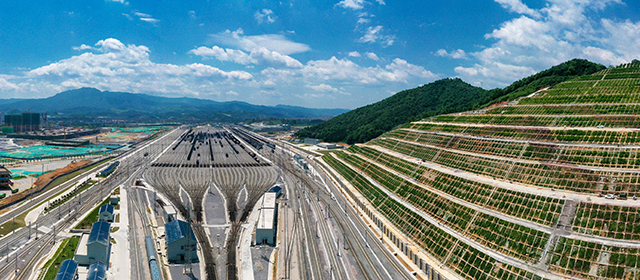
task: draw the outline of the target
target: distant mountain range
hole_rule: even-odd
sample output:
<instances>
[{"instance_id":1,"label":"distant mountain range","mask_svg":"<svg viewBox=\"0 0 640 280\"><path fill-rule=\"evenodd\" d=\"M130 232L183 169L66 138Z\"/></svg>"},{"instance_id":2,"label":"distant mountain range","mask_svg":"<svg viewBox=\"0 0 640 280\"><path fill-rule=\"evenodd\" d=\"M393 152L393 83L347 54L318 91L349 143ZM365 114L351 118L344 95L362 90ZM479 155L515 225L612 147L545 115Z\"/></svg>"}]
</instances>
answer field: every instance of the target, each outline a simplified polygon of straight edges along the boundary
<instances>
[{"instance_id":1,"label":"distant mountain range","mask_svg":"<svg viewBox=\"0 0 640 280\"><path fill-rule=\"evenodd\" d=\"M303 138L307 137L320 139L329 142L364 143L401 124L437 115L465 111L485 107L492 104L512 100L532 93L541 88L554 85L584 75L592 74L607 67L581 59L574 59L515 82L504 89L499 88L488 90L473 86L459 79L444 79L412 89L402 91L376 103L355 109L314 126L308 127L297 132L296 136Z\"/></svg>"},{"instance_id":2,"label":"distant mountain range","mask_svg":"<svg viewBox=\"0 0 640 280\"><path fill-rule=\"evenodd\" d=\"M246 119L266 118L270 117L281 118L329 118L349 111L345 109L320 109L283 105L269 106L255 105L240 101L220 102L210 100L193 98L172 98L122 92L113 92L103 91L93 88L80 88L59 93L50 97L39 99L0 99L0 111L8 113L13 111L20 112L30 111L35 112L47 112L55 118L85 118L89 119L98 117L105 118L121 118L134 121L184 121L229 122L242 121Z\"/></svg>"}]
</instances>

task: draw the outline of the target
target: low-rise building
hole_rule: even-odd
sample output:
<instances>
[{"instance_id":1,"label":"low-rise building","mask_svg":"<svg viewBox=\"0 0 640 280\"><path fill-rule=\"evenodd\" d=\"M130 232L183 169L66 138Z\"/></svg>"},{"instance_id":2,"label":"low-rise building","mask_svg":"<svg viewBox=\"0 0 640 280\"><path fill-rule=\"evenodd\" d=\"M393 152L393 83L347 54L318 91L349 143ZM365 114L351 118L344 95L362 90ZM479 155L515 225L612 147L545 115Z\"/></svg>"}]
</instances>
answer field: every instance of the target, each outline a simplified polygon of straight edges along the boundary
<instances>
[{"instance_id":1,"label":"low-rise building","mask_svg":"<svg viewBox=\"0 0 640 280\"><path fill-rule=\"evenodd\" d=\"M163 207L165 224L166 223L167 223L177 220L177 213L175 209L175 208L170 205L167 205Z\"/></svg>"},{"instance_id":2,"label":"low-rise building","mask_svg":"<svg viewBox=\"0 0 640 280\"><path fill-rule=\"evenodd\" d=\"M343 146L331 143L318 143L317 146L326 149L336 149L343 148Z\"/></svg>"},{"instance_id":3,"label":"low-rise building","mask_svg":"<svg viewBox=\"0 0 640 280\"><path fill-rule=\"evenodd\" d=\"M3 166L0 166L0 187L5 188L10 188L13 184L12 180L11 182L12 176L12 172Z\"/></svg>"},{"instance_id":4,"label":"low-rise building","mask_svg":"<svg viewBox=\"0 0 640 280\"><path fill-rule=\"evenodd\" d=\"M78 269L78 262L72 259L67 259L62 262L55 278L55 280L77 280L78 278L77 267Z\"/></svg>"},{"instance_id":5,"label":"low-rise building","mask_svg":"<svg viewBox=\"0 0 640 280\"><path fill-rule=\"evenodd\" d=\"M99 221L94 223L89 234L83 234L76 250L74 260L78 262L81 265L89 265L97 262L101 262L104 264L109 264L109 259L111 246L110 239L110 223L103 221Z\"/></svg>"},{"instance_id":6,"label":"low-rise building","mask_svg":"<svg viewBox=\"0 0 640 280\"><path fill-rule=\"evenodd\" d=\"M179 220L175 220L166 224L165 225L165 230L167 246L167 258L170 263L183 263L188 260L192 262L198 262L197 249L197 241L195 236L191 227L187 222Z\"/></svg>"},{"instance_id":7,"label":"low-rise building","mask_svg":"<svg viewBox=\"0 0 640 280\"><path fill-rule=\"evenodd\" d=\"M305 144L312 145L317 145L319 142L319 140L314 138L305 138L304 141Z\"/></svg>"},{"instance_id":8,"label":"low-rise building","mask_svg":"<svg viewBox=\"0 0 640 280\"><path fill-rule=\"evenodd\" d=\"M118 205L119 201L119 196L117 195L111 195L110 198L110 204L113 205Z\"/></svg>"},{"instance_id":9,"label":"low-rise building","mask_svg":"<svg viewBox=\"0 0 640 280\"><path fill-rule=\"evenodd\" d=\"M106 205L101 206L99 210L99 221L103 221L108 222L110 223L114 221L114 209L113 205L109 204L104 204Z\"/></svg>"},{"instance_id":10,"label":"low-rise building","mask_svg":"<svg viewBox=\"0 0 640 280\"><path fill-rule=\"evenodd\" d=\"M275 221L276 209L271 209L265 208L260 210L259 217L256 229L256 244L264 244L275 245L275 240L276 232Z\"/></svg>"},{"instance_id":11,"label":"low-rise building","mask_svg":"<svg viewBox=\"0 0 640 280\"><path fill-rule=\"evenodd\" d=\"M88 275L87 280L105 280L106 278L106 274L107 266L101 262L97 262L90 265L88 271Z\"/></svg>"}]
</instances>

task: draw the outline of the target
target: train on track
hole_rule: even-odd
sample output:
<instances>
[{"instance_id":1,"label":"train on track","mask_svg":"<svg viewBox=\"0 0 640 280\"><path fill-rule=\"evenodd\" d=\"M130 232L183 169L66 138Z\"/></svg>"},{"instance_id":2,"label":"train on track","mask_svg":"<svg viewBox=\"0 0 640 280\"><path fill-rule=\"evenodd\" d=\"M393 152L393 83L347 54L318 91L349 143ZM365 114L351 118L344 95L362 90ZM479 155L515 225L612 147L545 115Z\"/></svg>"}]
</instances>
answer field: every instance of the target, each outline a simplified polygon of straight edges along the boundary
<instances>
[{"instance_id":1,"label":"train on track","mask_svg":"<svg viewBox=\"0 0 640 280\"><path fill-rule=\"evenodd\" d=\"M151 274L151 279L154 280L161 280L161 277L159 267L157 262L155 249L154 246L152 237L148 235L146 236L145 237L145 241L146 249L149 261L149 266Z\"/></svg>"}]
</instances>

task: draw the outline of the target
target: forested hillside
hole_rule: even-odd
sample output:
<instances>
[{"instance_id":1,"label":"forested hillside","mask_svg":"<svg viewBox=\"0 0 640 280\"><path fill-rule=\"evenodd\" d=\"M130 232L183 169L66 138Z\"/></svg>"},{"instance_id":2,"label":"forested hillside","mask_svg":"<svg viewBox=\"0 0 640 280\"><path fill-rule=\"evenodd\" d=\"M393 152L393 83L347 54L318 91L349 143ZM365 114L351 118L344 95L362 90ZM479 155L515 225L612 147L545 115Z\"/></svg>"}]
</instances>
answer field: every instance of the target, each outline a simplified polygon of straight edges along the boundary
<instances>
[{"instance_id":1,"label":"forested hillside","mask_svg":"<svg viewBox=\"0 0 640 280\"><path fill-rule=\"evenodd\" d=\"M503 89L498 88L491 90L487 90L473 86L459 79L444 79L412 89L399 92L394 95L376 103L361 107L338 116L320 124L306 128L297 132L296 136L303 138L309 137L321 139L328 142L362 143L368 141L397 126L404 123L436 115L470 110L498 102L511 100L531 93L541 88L554 85L584 75L591 74L606 68L602 65L580 59L574 59L520 80Z\"/></svg>"}]
</instances>

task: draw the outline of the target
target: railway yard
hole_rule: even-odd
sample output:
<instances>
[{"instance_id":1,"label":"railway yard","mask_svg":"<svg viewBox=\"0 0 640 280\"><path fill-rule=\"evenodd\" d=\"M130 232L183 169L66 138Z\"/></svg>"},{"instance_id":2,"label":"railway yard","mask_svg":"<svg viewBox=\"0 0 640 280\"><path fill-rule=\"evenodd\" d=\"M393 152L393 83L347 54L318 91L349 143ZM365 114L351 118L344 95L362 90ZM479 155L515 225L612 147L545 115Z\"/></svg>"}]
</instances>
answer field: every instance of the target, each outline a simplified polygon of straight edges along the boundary
<instances>
[{"instance_id":1,"label":"railway yard","mask_svg":"<svg viewBox=\"0 0 640 280\"><path fill-rule=\"evenodd\" d=\"M113 155L98 166L13 207L0 217L0 223L10 223L13 218L26 215L28 224L0 237L0 279L45 279L51 258L55 258L60 244L72 237L80 238L84 231L71 229L83 222L113 193L118 193L122 202L117 208L111 228L112 243L105 278L110 279L402 279L413 279L412 274L360 217L361 213L344 196L342 183L325 171L327 167L315 162L313 156L290 145L270 140L236 127L184 126L164 132ZM174 237L168 228L171 211L175 208L177 216L173 219L187 222L197 245L182 255L183 261L169 261L171 254L168 241ZM256 238L258 225L270 227L262 220L263 195L275 186L280 189L272 224L274 240L268 244ZM86 181L95 182L81 192L68 194L71 187ZM310 164L304 167L293 159L296 154L306 158ZM47 211L41 210L56 197L65 197ZM78 271L79 279L85 279L88 269L81 266ZM104 178L97 176L102 170L114 170Z\"/></svg>"}]
</instances>

